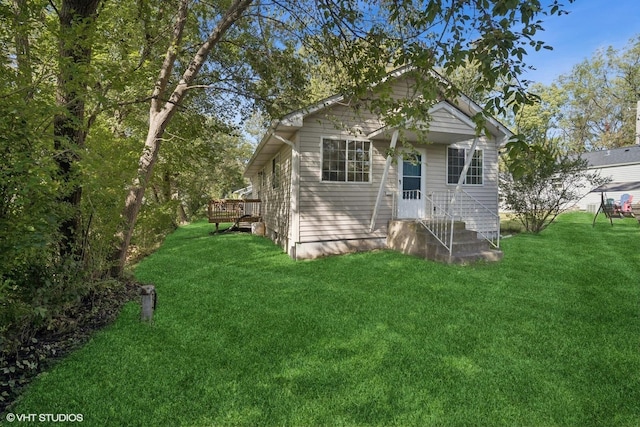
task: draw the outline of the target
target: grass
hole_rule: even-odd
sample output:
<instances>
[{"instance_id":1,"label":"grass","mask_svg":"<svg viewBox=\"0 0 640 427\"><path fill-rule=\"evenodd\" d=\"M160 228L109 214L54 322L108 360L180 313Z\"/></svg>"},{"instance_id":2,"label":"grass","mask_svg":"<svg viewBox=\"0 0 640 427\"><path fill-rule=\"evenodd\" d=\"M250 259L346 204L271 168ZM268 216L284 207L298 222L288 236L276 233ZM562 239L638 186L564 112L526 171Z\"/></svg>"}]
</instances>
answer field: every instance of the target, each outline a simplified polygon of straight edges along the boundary
<instances>
[{"instance_id":1,"label":"grass","mask_svg":"<svg viewBox=\"0 0 640 427\"><path fill-rule=\"evenodd\" d=\"M521 233L526 231L526 230L522 223L516 218L514 214L508 213L500 213L500 230L502 235L508 235Z\"/></svg>"},{"instance_id":2,"label":"grass","mask_svg":"<svg viewBox=\"0 0 640 427\"><path fill-rule=\"evenodd\" d=\"M84 425L164 425L187 426L224 425L635 425L640 424L640 326L638 302L640 298L640 229L635 222L620 219L613 227L601 220L592 229L589 214L567 214L539 236L523 234L503 241L504 261L464 267L436 264L389 251L342 256L294 263L267 239L237 234L208 235L211 225L200 223L185 227L170 235L161 249L138 265L135 276L142 282L155 282L160 297L154 325L139 323L139 305L128 304L115 324L97 334L91 342L39 377L11 410L16 413L83 413Z\"/></svg>"}]
</instances>

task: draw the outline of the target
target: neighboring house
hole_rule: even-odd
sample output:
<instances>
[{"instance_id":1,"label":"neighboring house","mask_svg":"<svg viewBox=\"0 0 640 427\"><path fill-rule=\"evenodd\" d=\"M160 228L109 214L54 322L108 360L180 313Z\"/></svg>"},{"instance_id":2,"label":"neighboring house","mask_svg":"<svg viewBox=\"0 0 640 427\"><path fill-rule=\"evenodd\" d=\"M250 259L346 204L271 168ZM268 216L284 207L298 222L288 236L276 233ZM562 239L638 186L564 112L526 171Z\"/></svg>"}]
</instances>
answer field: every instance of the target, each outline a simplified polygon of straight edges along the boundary
<instances>
[{"instance_id":1,"label":"neighboring house","mask_svg":"<svg viewBox=\"0 0 640 427\"><path fill-rule=\"evenodd\" d=\"M415 224L418 219L427 227L431 218L464 220L467 227L494 238L499 236L498 199L498 151L512 134L505 126L492 119L485 121L490 135L476 138L476 127L471 118L482 109L463 94L455 100L443 99L431 107L428 138L429 144L418 144L416 134L407 130L399 140L397 129L387 128L377 115L359 110L357 114L341 96L334 96L308 108L293 112L272 123L246 167L245 176L251 180L254 198L262 199L262 217L266 227L266 234L295 259L300 259L386 247L390 221L404 218ZM405 75L399 75L394 83L394 94L409 93L413 82ZM412 144L416 148L409 157L386 158L395 142L400 151L404 145ZM469 165L456 200L451 199L467 160Z\"/></svg>"},{"instance_id":2,"label":"neighboring house","mask_svg":"<svg viewBox=\"0 0 640 427\"><path fill-rule=\"evenodd\" d=\"M605 187L613 190L606 191L606 197L618 201L623 194L627 193L633 196L633 205L640 201L640 192L637 188L640 183L640 146L636 145L614 149L596 151L585 153L581 156L589 162L589 171L597 171L603 177L607 177L611 179L610 184ZM597 191L586 193L582 199L577 203L577 207L584 210L595 213L600 205L601 199L601 193Z\"/></svg>"}]
</instances>

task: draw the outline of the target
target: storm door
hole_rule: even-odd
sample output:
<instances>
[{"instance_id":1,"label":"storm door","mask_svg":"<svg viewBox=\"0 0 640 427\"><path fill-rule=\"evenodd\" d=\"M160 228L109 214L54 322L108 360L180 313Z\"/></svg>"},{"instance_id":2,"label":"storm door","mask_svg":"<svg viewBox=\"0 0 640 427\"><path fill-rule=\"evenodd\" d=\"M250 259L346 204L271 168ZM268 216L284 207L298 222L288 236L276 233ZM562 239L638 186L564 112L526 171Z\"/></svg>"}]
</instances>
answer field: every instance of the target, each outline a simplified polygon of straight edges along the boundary
<instances>
[{"instance_id":1,"label":"storm door","mask_svg":"<svg viewBox=\"0 0 640 427\"><path fill-rule=\"evenodd\" d=\"M399 156L398 163L398 170L399 190L397 200L397 218L424 218L426 211L426 202L424 196L425 192L426 174L426 162L424 150L417 150L416 152L406 153Z\"/></svg>"}]
</instances>

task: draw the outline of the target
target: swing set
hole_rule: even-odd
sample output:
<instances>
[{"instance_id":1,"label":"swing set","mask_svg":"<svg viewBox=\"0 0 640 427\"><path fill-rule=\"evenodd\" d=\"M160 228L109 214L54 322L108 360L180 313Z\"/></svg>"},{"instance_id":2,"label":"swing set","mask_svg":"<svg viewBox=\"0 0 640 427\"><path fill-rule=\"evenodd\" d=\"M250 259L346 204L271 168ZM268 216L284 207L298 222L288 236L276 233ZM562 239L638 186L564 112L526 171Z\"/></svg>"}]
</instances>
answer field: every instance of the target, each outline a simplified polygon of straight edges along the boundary
<instances>
[{"instance_id":1,"label":"swing set","mask_svg":"<svg viewBox=\"0 0 640 427\"><path fill-rule=\"evenodd\" d=\"M619 201L615 201L615 199L607 197L606 191L627 191L640 190L640 182L629 182L627 183L611 183L600 186L591 192L601 192L601 200L600 205L594 217L592 226L595 226L596 219L601 212L608 218L613 227L613 218L636 218L640 225L640 216L636 216L633 207L633 195L626 193L621 196Z\"/></svg>"}]
</instances>

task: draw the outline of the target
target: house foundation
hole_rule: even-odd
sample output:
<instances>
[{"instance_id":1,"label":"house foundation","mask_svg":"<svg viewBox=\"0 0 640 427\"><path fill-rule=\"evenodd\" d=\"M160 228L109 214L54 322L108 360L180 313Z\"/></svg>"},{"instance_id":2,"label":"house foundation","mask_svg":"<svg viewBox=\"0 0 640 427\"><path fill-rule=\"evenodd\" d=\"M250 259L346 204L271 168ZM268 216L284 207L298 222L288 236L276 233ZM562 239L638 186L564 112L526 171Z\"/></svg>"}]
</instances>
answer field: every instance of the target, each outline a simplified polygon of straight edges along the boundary
<instances>
[{"instance_id":1,"label":"house foundation","mask_svg":"<svg viewBox=\"0 0 640 427\"><path fill-rule=\"evenodd\" d=\"M370 239L354 239L316 242L296 243L295 247L291 248L296 252L288 254L297 260L310 259L318 258L323 256L344 254L347 253L368 251L378 249L383 249L387 247L386 238L372 238Z\"/></svg>"}]
</instances>

